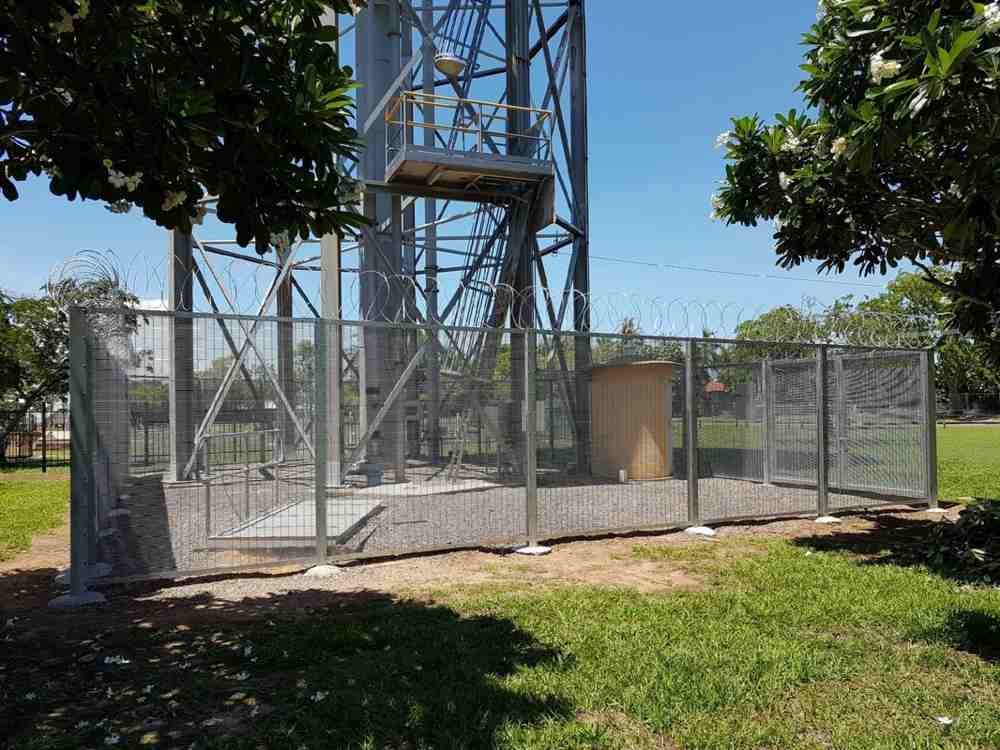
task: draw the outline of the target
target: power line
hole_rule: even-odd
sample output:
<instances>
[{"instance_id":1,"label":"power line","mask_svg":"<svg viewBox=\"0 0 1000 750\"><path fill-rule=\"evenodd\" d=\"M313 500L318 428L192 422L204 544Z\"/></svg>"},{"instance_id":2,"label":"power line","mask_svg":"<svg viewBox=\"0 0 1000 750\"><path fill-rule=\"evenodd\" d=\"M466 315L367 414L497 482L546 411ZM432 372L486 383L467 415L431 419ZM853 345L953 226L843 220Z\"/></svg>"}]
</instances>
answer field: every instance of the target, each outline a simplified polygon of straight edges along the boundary
<instances>
[{"instance_id":1,"label":"power line","mask_svg":"<svg viewBox=\"0 0 1000 750\"><path fill-rule=\"evenodd\" d=\"M744 272L711 268L652 262L638 260L595 255L588 256L593 259L647 267L663 270L672 270L718 274L723 275L743 278L762 279L769 279L785 281L798 281L810 283L821 283L854 287L866 287L884 289L884 285L861 282L853 282L819 278L773 274Z\"/></svg>"}]
</instances>

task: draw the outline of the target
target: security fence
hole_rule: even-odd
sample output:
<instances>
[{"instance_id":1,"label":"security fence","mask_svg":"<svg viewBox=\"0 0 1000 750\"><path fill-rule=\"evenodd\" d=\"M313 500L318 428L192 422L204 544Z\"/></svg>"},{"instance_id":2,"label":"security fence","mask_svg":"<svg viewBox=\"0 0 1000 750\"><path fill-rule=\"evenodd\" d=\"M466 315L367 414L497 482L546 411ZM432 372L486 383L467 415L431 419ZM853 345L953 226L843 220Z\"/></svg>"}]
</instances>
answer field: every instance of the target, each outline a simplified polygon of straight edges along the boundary
<instances>
[{"instance_id":1,"label":"security fence","mask_svg":"<svg viewBox=\"0 0 1000 750\"><path fill-rule=\"evenodd\" d=\"M70 458L68 413L63 408L53 408L43 401L37 407L28 411L12 411L0 409L0 464L39 467L44 472L51 466L66 466Z\"/></svg>"},{"instance_id":2,"label":"security fence","mask_svg":"<svg viewBox=\"0 0 1000 750\"><path fill-rule=\"evenodd\" d=\"M81 580L105 562L114 578L187 574L294 562L346 559L468 547L519 545L578 535L670 528L734 519L815 514L887 503L936 501L933 356L923 351L550 331L143 312L127 334L109 337L80 311L72 317L73 559Z\"/></svg>"}]
</instances>

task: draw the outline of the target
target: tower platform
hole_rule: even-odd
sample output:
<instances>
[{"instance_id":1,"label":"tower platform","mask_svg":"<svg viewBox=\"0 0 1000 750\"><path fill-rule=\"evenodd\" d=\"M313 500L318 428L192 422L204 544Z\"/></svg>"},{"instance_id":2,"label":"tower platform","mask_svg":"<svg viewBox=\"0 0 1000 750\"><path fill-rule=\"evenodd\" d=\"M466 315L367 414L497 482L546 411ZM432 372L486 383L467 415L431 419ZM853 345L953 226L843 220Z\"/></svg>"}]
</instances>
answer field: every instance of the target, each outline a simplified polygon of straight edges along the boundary
<instances>
[{"instance_id":1,"label":"tower platform","mask_svg":"<svg viewBox=\"0 0 1000 750\"><path fill-rule=\"evenodd\" d=\"M417 196L483 202L502 202L534 192L536 201L544 205L554 204L555 167L551 155L551 114L545 110L405 91L392 100L385 110L386 142L386 173L381 188L392 192ZM548 214L543 208L538 215Z\"/></svg>"}]
</instances>

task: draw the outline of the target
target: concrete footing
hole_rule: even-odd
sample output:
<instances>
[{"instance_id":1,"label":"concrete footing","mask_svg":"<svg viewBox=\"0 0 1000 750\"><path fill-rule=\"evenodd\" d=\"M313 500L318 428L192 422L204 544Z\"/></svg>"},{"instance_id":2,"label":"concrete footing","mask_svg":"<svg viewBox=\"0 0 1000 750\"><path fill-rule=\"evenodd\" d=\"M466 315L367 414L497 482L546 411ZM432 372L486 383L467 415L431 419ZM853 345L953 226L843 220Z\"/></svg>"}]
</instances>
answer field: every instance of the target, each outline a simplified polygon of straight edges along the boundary
<instances>
[{"instance_id":1,"label":"concrete footing","mask_svg":"<svg viewBox=\"0 0 1000 750\"><path fill-rule=\"evenodd\" d=\"M318 565L309 569L302 574L306 577L315 578L332 578L337 577L343 574L343 572L339 567L332 565Z\"/></svg>"},{"instance_id":2,"label":"concrete footing","mask_svg":"<svg viewBox=\"0 0 1000 750\"><path fill-rule=\"evenodd\" d=\"M684 533L694 536L709 537L713 537L717 536L717 532L709 527L703 526L693 526L685 529Z\"/></svg>"},{"instance_id":3,"label":"concrete footing","mask_svg":"<svg viewBox=\"0 0 1000 750\"><path fill-rule=\"evenodd\" d=\"M550 547L539 545L535 545L533 546L528 546L519 548L515 550L516 554L531 556L542 556L551 553L552 548Z\"/></svg>"}]
</instances>

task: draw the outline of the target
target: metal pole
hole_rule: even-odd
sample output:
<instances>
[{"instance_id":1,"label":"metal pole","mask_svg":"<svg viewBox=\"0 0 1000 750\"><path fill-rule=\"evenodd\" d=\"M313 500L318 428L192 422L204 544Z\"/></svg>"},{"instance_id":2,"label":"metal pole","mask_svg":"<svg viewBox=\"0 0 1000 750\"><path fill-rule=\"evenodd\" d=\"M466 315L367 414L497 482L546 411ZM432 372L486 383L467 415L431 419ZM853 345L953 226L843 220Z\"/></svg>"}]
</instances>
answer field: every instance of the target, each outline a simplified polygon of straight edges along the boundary
<instances>
[{"instance_id":1,"label":"metal pole","mask_svg":"<svg viewBox=\"0 0 1000 750\"><path fill-rule=\"evenodd\" d=\"M426 274L426 308L431 337L437 342L438 338L437 324L439 320L437 275L438 271L437 250L437 205L434 199L427 197L424 201L425 218L424 243L424 258ZM427 366L430 436L430 455L432 463L437 463L441 457L440 418L440 358L437 343L428 352ZM436 118L435 108L431 97L435 92L435 81L434 54L432 46L424 39L422 57L423 93L427 96L423 114L424 122L427 127L423 127L424 147L433 148ZM423 0L422 15L423 26L427 29L433 28L433 0Z\"/></svg>"},{"instance_id":2,"label":"metal pole","mask_svg":"<svg viewBox=\"0 0 1000 750\"><path fill-rule=\"evenodd\" d=\"M527 543L530 548L538 545L537 458L537 405L535 389L536 385L535 380L537 352L537 334L534 328L524 331L526 353L524 366L525 400L524 416L525 448L526 522Z\"/></svg>"},{"instance_id":3,"label":"metal pole","mask_svg":"<svg viewBox=\"0 0 1000 750\"><path fill-rule=\"evenodd\" d=\"M589 333L591 326L589 256L589 153L586 10L584 0L575 0L577 12L570 31L570 48L569 57L571 113L571 182L575 205L571 207L574 225L582 231L574 240L573 295L574 327L576 331ZM589 472L590 462L591 422L588 378L592 354L590 336L576 336L575 341L575 365L577 374L576 411L577 431L577 464L581 472Z\"/></svg>"},{"instance_id":4,"label":"metal pole","mask_svg":"<svg viewBox=\"0 0 1000 750\"><path fill-rule=\"evenodd\" d=\"M193 399L194 395L194 321L190 318L179 317L172 315L169 319L168 332L171 349L169 367L170 478L175 481L185 480L184 471L194 451L195 428ZM168 281L169 307L172 312L191 312L193 308L193 241L191 235L172 230L168 247Z\"/></svg>"},{"instance_id":5,"label":"metal pole","mask_svg":"<svg viewBox=\"0 0 1000 750\"><path fill-rule=\"evenodd\" d=\"M700 523L699 492L698 419L695 370L697 362L696 343L690 339L685 342L685 406L687 473L688 505L688 524L693 525Z\"/></svg>"},{"instance_id":6,"label":"metal pole","mask_svg":"<svg viewBox=\"0 0 1000 750\"><path fill-rule=\"evenodd\" d=\"M937 433L935 371L934 350L926 350L921 353L921 370L925 416L925 425L926 437L924 442L927 497L929 508L939 508L939 497L937 461Z\"/></svg>"},{"instance_id":7,"label":"metal pole","mask_svg":"<svg viewBox=\"0 0 1000 750\"><path fill-rule=\"evenodd\" d=\"M827 437L826 369L827 361L827 345L819 345L817 349L816 382L817 454L817 492L818 512L819 516L827 516L829 512L829 489Z\"/></svg>"},{"instance_id":8,"label":"metal pole","mask_svg":"<svg viewBox=\"0 0 1000 750\"><path fill-rule=\"evenodd\" d=\"M93 417L93 394L90 388L91 378L87 375L91 364L89 355L90 341L84 311L75 307L70 313L70 367L71 447L71 563L70 572L71 594L77 596L85 592L85 569L88 559L87 545L88 541L87 527L89 520L89 510L93 505L94 482L92 461L91 424Z\"/></svg>"},{"instance_id":9,"label":"metal pole","mask_svg":"<svg viewBox=\"0 0 1000 750\"><path fill-rule=\"evenodd\" d=\"M328 454L329 443L328 422L322 415L327 414L328 404L329 380L327 376L328 361L327 350L327 326L336 327L340 323L318 320L314 327L315 381L314 421L315 429L315 481L314 485L315 511L316 556L319 563L324 562L328 554L327 493L329 479ZM339 361L336 367L339 371Z\"/></svg>"},{"instance_id":10,"label":"metal pole","mask_svg":"<svg viewBox=\"0 0 1000 750\"><path fill-rule=\"evenodd\" d=\"M848 478L848 416L845 372L843 356L837 356L834 361L835 365L836 409L836 431L834 437L836 444L833 453L835 457L836 464L833 468L832 481L834 487L844 487Z\"/></svg>"},{"instance_id":11,"label":"metal pole","mask_svg":"<svg viewBox=\"0 0 1000 750\"><path fill-rule=\"evenodd\" d=\"M294 367L294 326L291 320L294 316L293 288L292 283L293 274L290 270L281 281L276 294L276 313L279 320L277 324L277 359L278 385L291 410L295 410ZM297 438L295 427L290 414L280 408L279 403L277 427L281 427L284 443L294 445ZM291 251L291 241L287 234L281 234L274 243L274 250L282 266L286 263Z\"/></svg>"},{"instance_id":12,"label":"metal pole","mask_svg":"<svg viewBox=\"0 0 1000 750\"><path fill-rule=\"evenodd\" d=\"M42 472L47 473L47 410L46 401L43 399L41 403L41 418L42 440Z\"/></svg>"},{"instance_id":13,"label":"metal pole","mask_svg":"<svg viewBox=\"0 0 1000 750\"><path fill-rule=\"evenodd\" d=\"M321 243L321 308L323 325L319 328L325 332L323 345L327 348L329 366L325 367L328 397L324 411L317 408L314 414L314 421L325 420L328 472L327 483L334 488L342 484L341 450L341 378L342 334L340 321L342 317L341 286L341 237L335 233L323 237Z\"/></svg>"},{"instance_id":14,"label":"metal pole","mask_svg":"<svg viewBox=\"0 0 1000 750\"><path fill-rule=\"evenodd\" d=\"M771 406L772 402L771 395L771 363L766 359L761 362L761 386L763 411L762 415L763 429L763 449L764 455L762 480L766 484L772 484L772 466L774 446L773 441L773 427Z\"/></svg>"}]
</instances>

